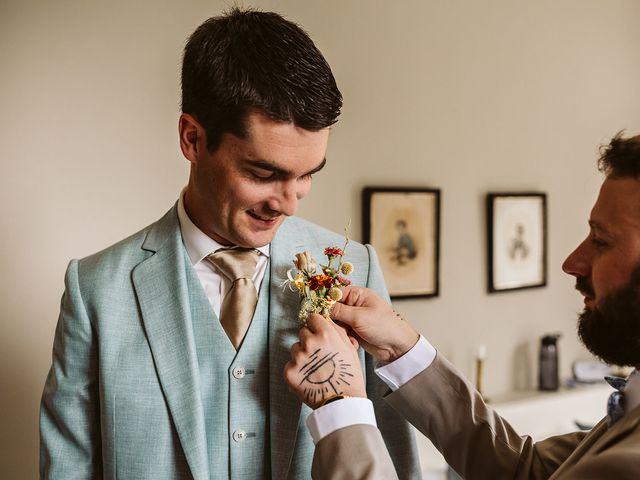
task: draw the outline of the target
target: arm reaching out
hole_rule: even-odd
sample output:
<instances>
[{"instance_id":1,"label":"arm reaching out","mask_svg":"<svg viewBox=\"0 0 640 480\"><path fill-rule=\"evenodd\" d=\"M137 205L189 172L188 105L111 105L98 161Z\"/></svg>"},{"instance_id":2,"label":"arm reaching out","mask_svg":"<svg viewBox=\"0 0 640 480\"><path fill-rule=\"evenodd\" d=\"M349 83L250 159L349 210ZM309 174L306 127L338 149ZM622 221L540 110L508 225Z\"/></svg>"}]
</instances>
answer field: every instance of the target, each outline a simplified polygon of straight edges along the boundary
<instances>
[{"instance_id":1,"label":"arm reaching out","mask_svg":"<svg viewBox=\"0 0 640 480\"><path fill-rule=\"evenodd\" d=\"M378 359L386 362L390 362L402 356L414 346L419 338L419 334L409 323L405 321L392 309L390 305L377 295L374 291L367 288L351 286L343 288L343 298L334 305L331 315L333 319L349 327L356 336L365 350Z\"/></svg>"}]
</instances>

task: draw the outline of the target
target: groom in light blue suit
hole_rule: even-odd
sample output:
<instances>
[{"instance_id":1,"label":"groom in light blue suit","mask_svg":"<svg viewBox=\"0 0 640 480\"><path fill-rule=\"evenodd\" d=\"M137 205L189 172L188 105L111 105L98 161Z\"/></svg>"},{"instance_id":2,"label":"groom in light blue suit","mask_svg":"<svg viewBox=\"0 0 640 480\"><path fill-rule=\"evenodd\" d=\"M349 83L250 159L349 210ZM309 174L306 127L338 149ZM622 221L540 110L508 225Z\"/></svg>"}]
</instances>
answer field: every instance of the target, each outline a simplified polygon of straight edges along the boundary
<instances>
[{"instance_id":1,"label":"groom in light blue suit","mask_svg":"<svg viewBox=\"0 0 640 480\"><path fill-rule=\"evenodd\" d=\"M311 186L311 177L324 166L330 126L336 121L343 101L329 67L309 37L297 26L275 14L234 9L227 14L207 20L191 35L184 52L182 79L182 113L179 124L180 146L191 167L189 181L178 201L159 221L101 252L69 264L53 350L53 362L43 393L40 421L41 438L40 477L50 479L296 479L309 477L314 446L303 422L310 410L287 390L282 374L292 344L298 340L298 296L281 288L295 253L306 250L321 259L323 247L341 245L343 237L292 216ZM231 283L209 259L210 254L231 247L255 249L259 255L252 279L258 298L253 317L239 345L232 342L218 319ZM373 373L371 358L361 353L369 396L374 403L378 425L401 478L420 478L416 450L408 424L391 411L381 399L385 388ZM351 280L387 296L374 250L352 242L346 255L356 267Z\"/></svg>"}]
</instances>

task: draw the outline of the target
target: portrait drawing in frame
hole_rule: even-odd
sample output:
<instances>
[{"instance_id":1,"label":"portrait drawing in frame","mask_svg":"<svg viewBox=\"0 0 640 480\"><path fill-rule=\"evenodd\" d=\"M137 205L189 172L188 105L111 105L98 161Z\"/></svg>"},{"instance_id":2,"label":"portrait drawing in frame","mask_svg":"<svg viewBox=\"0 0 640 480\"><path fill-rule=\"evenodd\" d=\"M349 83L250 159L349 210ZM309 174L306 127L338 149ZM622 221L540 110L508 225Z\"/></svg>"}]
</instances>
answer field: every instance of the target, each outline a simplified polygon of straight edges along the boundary
<instances>
[{"instance_id":1,"label":"portrait drawing in frame","mask_svg":"<svg viewBox=\"0 0 640 480\"><path fill-rule=\"evenodd\" d=\"M489 293L545 286L547 281L547 245L546 216L547 202L545 193L488 193L487 198L488 272L488 289Z\"/></svg>"},{"instance_id":2,"label":"portrait drawing in frame","mask_svg":"<svg viewBox=\"0 0 640 480\"><path fill-rule=\"evenodd\" d=\"M367 187L363 191L363 241L372 245L377 252L386 283L391 298L395 299L439 296L439 253L440 189L417 188Z\"/></svg>"}]
</instances>

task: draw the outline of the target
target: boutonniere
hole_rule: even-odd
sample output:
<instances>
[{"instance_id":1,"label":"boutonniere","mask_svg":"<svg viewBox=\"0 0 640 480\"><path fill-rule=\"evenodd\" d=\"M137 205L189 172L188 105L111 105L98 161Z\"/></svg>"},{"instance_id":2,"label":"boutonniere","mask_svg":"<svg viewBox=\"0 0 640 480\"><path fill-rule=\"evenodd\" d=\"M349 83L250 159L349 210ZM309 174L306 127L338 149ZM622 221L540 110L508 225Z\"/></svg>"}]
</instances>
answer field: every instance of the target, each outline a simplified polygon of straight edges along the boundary
<instances>
[{"instance_id":1,"label":"boutonniere","mask_svg":"<svg viewBox=\"0 0 640 480\"><path fill-rule=\"evenodd\" d=\"M298 293L301 300L298 318L300 324L304 325L310 313L318 313L330 321L330 313L334 304L342 298L342 293L339 287L348 285L352 282L346 278L354 269L352 263L343 260L349 240L346 236L344 248L334 247L328 247L324 249L324 254L328 260L326 264L318 264L311 254L307 251L295 254L294 267L287 272L287 283L291 290Z\"/></svg>"}]
</instances>

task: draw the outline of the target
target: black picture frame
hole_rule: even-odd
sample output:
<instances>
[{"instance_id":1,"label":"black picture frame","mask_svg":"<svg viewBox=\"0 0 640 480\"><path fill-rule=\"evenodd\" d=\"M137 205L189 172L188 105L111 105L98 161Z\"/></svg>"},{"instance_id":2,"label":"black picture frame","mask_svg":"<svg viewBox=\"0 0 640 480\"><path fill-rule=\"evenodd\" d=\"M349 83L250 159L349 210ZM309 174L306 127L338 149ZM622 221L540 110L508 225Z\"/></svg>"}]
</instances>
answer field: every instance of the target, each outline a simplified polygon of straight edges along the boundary
<instances>
[{"instance_id":1,"label":"black picture frame","mask_svg":"<svg viewBox=\"0 0 640 480\"><path fill-rule=\"evenodd\" d=\"M440 217L441 193L439 189L431 188L405 188L372 186L364 188L362 196L363 228L363 241L373 246L377 253L391 299L427 298L439 296L440 230Z\"/></svg>"},{"instance_id":2,"label":"black picture frame","mask_svg":"<svg viewBox=\"0 0 640 480\"><path fill-rule=\"evenodd\" d=\"M486 198L487 226L487 281L489 293L494 293L543 287L547 285L547 194L542 192L490 192Z\"/></svg>"}]
</instances>

